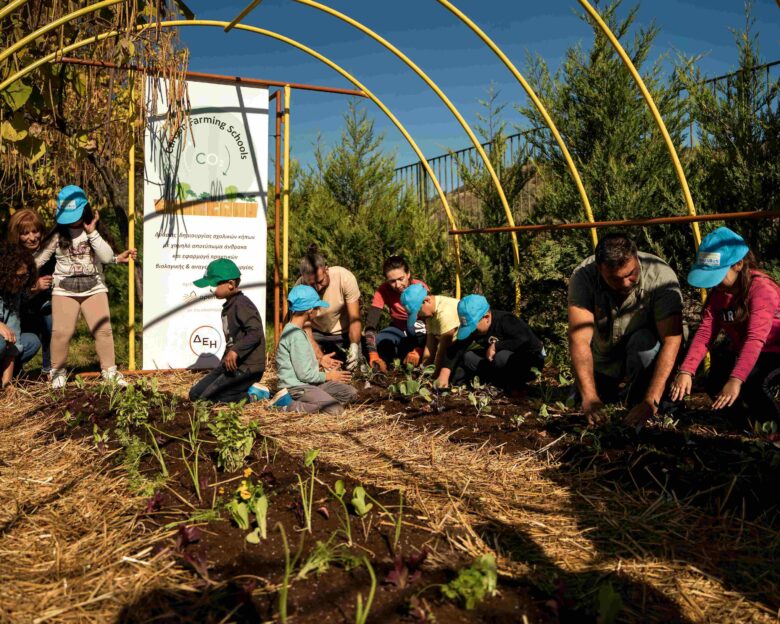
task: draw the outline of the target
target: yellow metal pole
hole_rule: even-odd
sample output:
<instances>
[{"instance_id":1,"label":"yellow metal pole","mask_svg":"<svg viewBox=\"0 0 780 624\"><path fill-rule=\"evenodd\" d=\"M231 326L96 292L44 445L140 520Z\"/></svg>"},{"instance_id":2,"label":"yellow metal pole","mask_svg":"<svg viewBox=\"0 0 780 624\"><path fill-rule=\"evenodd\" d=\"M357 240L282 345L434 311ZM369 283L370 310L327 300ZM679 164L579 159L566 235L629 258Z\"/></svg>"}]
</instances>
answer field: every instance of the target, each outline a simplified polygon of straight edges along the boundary
<instances>
[{"instance_id":1,"label":"yellow metal pole","mask_svg":"<svg viewBox=\"0 0 780 624\"><path fill-rule=\"evenodd\" d=\"M289 289L289 212L290 168L290 117L291 89L289 85L284 85L283 134L283 180L282 209L283 228L282 253L282 283L283 317L286 317L288 308L287 297Z\"/></svg>"},{"instance_id":2,"label":"yellow metal pole","mask_svg":"<svg viewBox=\"0 0 780 624\"><path fill-rule=\"evenodd\" d=\"M133 71L129 73L129 135L130 144L128 152L128 248L133 249L135 245L135 102L134 97L135 75ZM135 262L131 256L128 265L128 367L130 371L136 370L135 333Z\"/></svg>"},{"instance_id":3,"label":"yellow metal pole","mask_svg":"<svg viewBox=\"0 0 780 624\"><path fill-rule=\"evenodd\" d=\"M696 215L695 206L690 192L686 177L679 159L676 149L653 99L644 82L630 58L614 34L598 13L587 0L578 0L602 31L618 54L629 71L641 92L661 133L670 155L682 189L688 212L692 217ZM701 237L698 223L692 222L692 227L696 249L701 244Z\"/></svg>"},{"instance_id":4,"label":"yellow metal pole","mask_svg":"<svg viewBox=\"0 0 780 624\"><path fill-rule=\"evenodd\" d=\"M0 10L0 19L5 18L8 14L24 4L29 0L14 0L10 2Z\"/></svg>"},{"instance_id":5,"label":"yellow metal pole","mask_svg":"<svg viewBox=\"0 0 780 624\"><path fill-rule=\"evenodd\" d=\"M102 0L95 4L80 8L47 24L8 47L0 53L0 62L43 35L76 18L93 13L103 8L124 2L126 0Z\"/></svg>"},{"instance_id":6,"label":"yellow metal pole","mask_svg":"<svg viewBox=\"0 0 780 624\"><path fill-rule=\"evenodd\" d=\"M242 21L254 8L262 2L262 0L252 0L249 5L246 6L237 17L228 24L224 29L225 32L228 32L235 27L235 25Z\"/></svg>"},{"instance_id":7,"label":"yellow metal pole","mask_svg":"<svg viewBox=\"0 0 780 624\"><path fill-rule=\"evenodd\" d=\"M436 176L419 147L403 125L383 102L355 77L340 66L325 56L297 41L272 31L238 23L234 28L268 37L292 46L322 62L340 74L359 89L380 108L404 137L420 160L423 167L430 178L441 201L452 230L457 228L457 224L446 197ZM119 36L119 32L111 31L93 36L88 39L73 43L43 57L17 71L0 84L0 91L45 63L51 62L60 56L107 38ZM180 20L178 21L164 21L136 26L137 31L155 28L179 28L187 26L207 26L224 28L229 22L210 20ZM459 274L456 273L455 295L460 297L460 285ZM456 245L456 255L460 251Z\"/></svg>"},{"instance_id":8,"label":"yellow metal pole","mask_svg":"<svg viewBox=\"0 0 780 624\"><path fill-rule=\"evenodd\" d=\"M441 89L426 73L398 48L371 29L360 22L332 8L313 0L294 0L322 11L353 26L379 43L401 60L420 77L441 100L459 122L473 144L484 164L498 193L503 206L508 223L513 225L514 219L499 178L481 143L459 111ZM519 249L516 235L512 233L512 240L515 264L517 266L519 262ZM455 242L459 245L459 241Z\"/></svg>"},{"instance_id":9,"label":"yellow metal pole","mask_svg":"<svg viewBox=\"0 0 780 624\"><path fill-rule=\"evenodd\" d=\"M577 168L569 151L552 118L534 90L512 62L495 42L477 25L467 16L447 0L438 0L438 2L454 14L480 38L499 58L520 84L535 105L554 137L563 155L570 173L575 183L588 221L595 222L588 196ZM598 241L596 228L592 228L590 232L594 248Z\"/></svg>"}]
</instances>

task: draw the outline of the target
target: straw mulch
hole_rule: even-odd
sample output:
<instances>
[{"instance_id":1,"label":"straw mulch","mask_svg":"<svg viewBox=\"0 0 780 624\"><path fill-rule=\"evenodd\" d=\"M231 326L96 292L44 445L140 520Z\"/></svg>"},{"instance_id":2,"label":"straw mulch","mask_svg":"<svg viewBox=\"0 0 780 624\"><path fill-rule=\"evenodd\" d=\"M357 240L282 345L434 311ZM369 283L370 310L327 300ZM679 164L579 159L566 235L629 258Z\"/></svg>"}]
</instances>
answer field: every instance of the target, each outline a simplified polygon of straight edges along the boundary
<instances>
[{"instance_id":1,"label":"straw mulch","mask_svg":"<svg viewBox=\"0 0 780 624\"><path fill-rule=\"evenodd\" d=\"M383 488L405 490L408 502L424 513L407 521L430 526L460 551L473 555L494 551L504 575L528 579L551 592L569 591L572 596L595 595L605 580L630 597L620 616L622 621L777 622L780 617L768 607L780 592L780 567L776 564L780 541L776 527L753 524L731 517L714 517L672 498L639 491L624 492L602 481L597 471L574 476L561 472L554 445L542 452L509 455L450 442L446 433L411 431L397 416L359 406L336 418L324 415L292 416L253 405L246 407L246 417L260 420L263 432L292 454L319 447L322 460L341 467L348 475ZM149 556L149 543L161 536L138 533L135 515L144 505L123 492L121 477L103 469L89 446L46 436L46 415L29 416L29 406L37 397L0 396L0 606L0 619L23 621L105 621L150 588L185 586L189 575ZM194 375L161 376L160 387L185 395Z\"/></svg>"}]
</instances>

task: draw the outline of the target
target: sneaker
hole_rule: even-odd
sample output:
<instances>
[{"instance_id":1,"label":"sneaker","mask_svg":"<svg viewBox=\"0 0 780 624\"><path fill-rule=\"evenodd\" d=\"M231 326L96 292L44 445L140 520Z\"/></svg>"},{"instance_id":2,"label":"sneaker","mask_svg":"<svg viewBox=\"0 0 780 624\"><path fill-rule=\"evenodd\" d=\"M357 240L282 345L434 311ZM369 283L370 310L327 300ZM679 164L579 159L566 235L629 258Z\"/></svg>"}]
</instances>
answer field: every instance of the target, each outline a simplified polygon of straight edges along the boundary
<instances>
[{"instance_id":1,"label":"sneaker","mask_svg":"<svg viewBox=\"0 0 780 624\"><path fill-rule=\"evenodd\" d=\"M258 383L254 383L248 390L249 401L254 402L269 399L270 395L270 391L268 387L265 386Z\"/></svg>"},{"instance_id":2,"label":"sneaker","mask_svg":"<svg viewBox=\"0 0 780 624\"><path fill-rule=\"evenodd\" d=\"M62 389L65 387L67 380L67 374L65 369L51 369L49 376L50 381L52 389Z\"/></svg>"},{"instance_id":3,"label":"sneaker","mask_svg":"<svg viewBox=\"0 0 780 624\"><path fill-rule=\"evenodd\" d=\"M104 380L117 385L121 387L127 387L128 384L123 375L118 371L116 366L112 366L112 367L102 370L101 375Z\"/></svg>"},{"instance_id":4,"label":"sneaker","mask_svg":"<svg viewBox=\"0 0 780 624\"><path fill-rule=\"evenodd\" d=\"M275 394L271 400L270 406L274 408L284 408L293 403L293 399L286 388L280 390Z\"/></svg>"}]
</instances>

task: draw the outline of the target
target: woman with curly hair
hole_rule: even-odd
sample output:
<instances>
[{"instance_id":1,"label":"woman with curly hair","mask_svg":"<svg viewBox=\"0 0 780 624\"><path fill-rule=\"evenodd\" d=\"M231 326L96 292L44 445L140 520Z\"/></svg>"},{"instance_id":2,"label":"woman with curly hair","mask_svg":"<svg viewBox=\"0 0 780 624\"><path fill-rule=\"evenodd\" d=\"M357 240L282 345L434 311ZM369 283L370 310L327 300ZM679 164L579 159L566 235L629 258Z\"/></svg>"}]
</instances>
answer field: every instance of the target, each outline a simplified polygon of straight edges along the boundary
<instances>
[{"instance_id":1,"label":"woman with curly hair","mask_svg":"<svg viewBox=\"0 0 780 624\"><path fill-rule=\"evenodd\" d=\"M35 334L22 332L21 328L20 309L22 293L35 283L37 274L34 260L31 254L15 245L0 242L0 377L3 388L12 380L15 363L23 364L34 356L40 347L40 342Z\"/></svg>"},{"instance_id":2,"label":"woman with curly hair","mask_svg":"<svg viewBox=\"0 0 780 624\"><path fill-rule=\"evenodd\" d=\"M50 346L52 322L51 301L51 288L55 263L53 256L47 263L38 269L38 278L29 290L24 293L21 306L21 323L23 332L34 333L40 339L42 355L42 373L49 374L51 367ZM8 242L34 255L40 248L45 231L43 223L35 211L28 209L16 210L9 220L8 233Z\"/></svg>"},{"instance_id":3,"label":"woman with curly hair","mask_svg":"<svg viewBox=\"0 0 780 624\"><path fill-rule=\"evenodd\" d=\"M78 186L68 185L60 191L57 198L56 227L47 237L35 257L36 264L41 267L54 255L56 262L53 277L52 304L53 324L51 342L51 383L53 388L64 388L67 379L66 364L70 341L75 331L78 316L82 314L95 340L95 346L104 379L122 385L127 385L116 366L107 287L102 267L109 263L125 263L136 256L136 249L130 249L116 257L101 230L98 212L92 210L85 192Z\"/></svg>"}]
</instances>

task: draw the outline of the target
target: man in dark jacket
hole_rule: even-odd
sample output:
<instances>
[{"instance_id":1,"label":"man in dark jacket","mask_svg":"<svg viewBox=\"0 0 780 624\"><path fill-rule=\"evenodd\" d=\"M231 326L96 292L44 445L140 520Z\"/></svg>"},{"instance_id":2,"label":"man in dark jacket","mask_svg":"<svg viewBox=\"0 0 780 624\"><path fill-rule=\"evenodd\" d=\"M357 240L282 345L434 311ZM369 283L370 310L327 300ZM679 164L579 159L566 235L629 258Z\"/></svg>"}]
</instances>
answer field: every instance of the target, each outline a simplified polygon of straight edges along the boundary
<instances>
[{"instance_id":1,"label":"man in dark jacket","mask_svg":"<svg viewBox=\"0 0 780 624\"><path fill-rule=\"evenodd\" d=\"M250 398L248 391L263 375L266 363L264 327L258 310L251 300L239 290L240 271L232 260L221 258L211 262L208 266L204 277L194 282L196 287L215 286L215 298L224 300L221 316L226 345L221 363L190 389L189 400L205 399L217 402L235 402ZM267 395L267 389L262 388L263 394Z\"/></svg>"},{"instance_id":2,"label":"man in dark jacket","mask_svg":"<svg viewBox=\"0 0 780 624\"><path fill-rule=\"evenodd\" d=\"M482 295L473 294L465 297L457 304L460 323L456 340L448 349L437 383L439 387L447 387L450 383L461 386L476 377L503 389L511 394L521 389L526 383L534 378L531 368L543 369L544 363L544 351L542 343L526 323L509 312L490 309L488 302Z\"/></svg>"}]
</instances>

